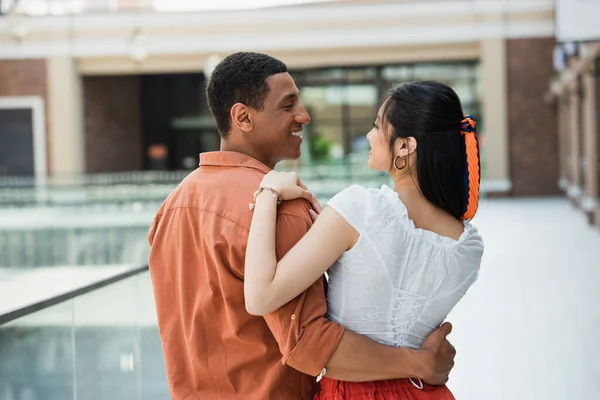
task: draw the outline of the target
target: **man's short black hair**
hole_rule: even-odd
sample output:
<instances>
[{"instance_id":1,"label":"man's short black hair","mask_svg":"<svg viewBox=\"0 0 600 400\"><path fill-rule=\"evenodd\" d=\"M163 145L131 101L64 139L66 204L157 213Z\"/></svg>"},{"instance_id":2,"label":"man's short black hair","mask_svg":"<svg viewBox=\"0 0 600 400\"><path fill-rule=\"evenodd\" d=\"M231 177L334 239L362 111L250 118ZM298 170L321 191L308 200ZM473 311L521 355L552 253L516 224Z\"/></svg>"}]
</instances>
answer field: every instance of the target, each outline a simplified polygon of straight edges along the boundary
<instances>
[{"instance_id":1,"label":"man's short black hair","mask_svg":"<svg viewBox=\"0 0 600 400\"><path fill-rule=\"evenodd\" d=\"M269 87L266 81L267 77L280 73L287 72L287 66L282 62L265 54L246 52L239 52L229 56L217 65L210 78L206 92L209 106L214 117L221 137L226 138L230 130L230 109L236 103L242 103L261 112L264 106L264 102L269 92Z\"/></svg>"}]
</instances>

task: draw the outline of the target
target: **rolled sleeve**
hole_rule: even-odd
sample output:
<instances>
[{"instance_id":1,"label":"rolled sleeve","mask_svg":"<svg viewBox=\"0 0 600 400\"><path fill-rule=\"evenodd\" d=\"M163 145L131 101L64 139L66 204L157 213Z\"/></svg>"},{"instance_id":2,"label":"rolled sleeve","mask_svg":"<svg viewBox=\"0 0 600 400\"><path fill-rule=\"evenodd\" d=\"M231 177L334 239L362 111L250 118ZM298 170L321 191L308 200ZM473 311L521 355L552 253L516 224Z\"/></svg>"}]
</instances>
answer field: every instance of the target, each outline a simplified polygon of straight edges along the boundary
<instances>
[{"instance_id":1,"label":"rolled sleeve","mask_svg":"<svg viewBox=\"0 0 600 400\"><path fill-rule=\"evenodd\" d=\"M287 364L297 370L312 376L317 376L330 359L338 345L344 333L343 327L330 321L325 318L327 309L324 286L326 282L321 278L300 295L279 309L264 317L276 340L283 356L282 363ZM280 213L278 217L276 239L276 248L278 261L303 237L311 226L310 219L295 215Z\"/></svg>"}]
</instances>

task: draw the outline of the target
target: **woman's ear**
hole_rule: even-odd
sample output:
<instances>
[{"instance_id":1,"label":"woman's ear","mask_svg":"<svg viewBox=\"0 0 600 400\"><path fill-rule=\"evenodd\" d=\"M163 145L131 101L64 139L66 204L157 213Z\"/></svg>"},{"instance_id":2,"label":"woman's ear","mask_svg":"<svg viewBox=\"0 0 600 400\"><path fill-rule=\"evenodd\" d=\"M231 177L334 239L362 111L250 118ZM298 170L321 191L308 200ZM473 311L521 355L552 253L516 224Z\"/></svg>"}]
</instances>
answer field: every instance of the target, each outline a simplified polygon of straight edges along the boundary
<instances>
[{"instance_id":1,"label":"woman's ear","mask_svg":"<svg viewBox=\"0 0 600 400\"><path fill-rule=\"evenodd\" d=\"M416 152L417 146L417 142L415 138L416 137L409 137L407 138L406 138L408 150L408 154L412 154L412 153Z\"/></svg>"},{"instance_id":2,"label":"woman's ear","mask_svg":"<svg viewBox=\"0 0 600 400\"><path fill-rule=\"evenodd\" d=\"M232 107L230 112L230 116L232 121L232 125L241 130L245 132L251 132L253 127L251 112L250 108L245 105L241 103L235 103Z\"/></svg>"},{"instance_id":3,"label":"woman's ear","mask_svg":"<svg viewBox=\"0 0 600 400\"><path fill-rule=\"evenodd\" d=\"M396 156L405 157L415 152L417 147L417 140L413 137L409 137L405 138L397 138L394 147L394 155Z\"/></svg>"}]
</instances>

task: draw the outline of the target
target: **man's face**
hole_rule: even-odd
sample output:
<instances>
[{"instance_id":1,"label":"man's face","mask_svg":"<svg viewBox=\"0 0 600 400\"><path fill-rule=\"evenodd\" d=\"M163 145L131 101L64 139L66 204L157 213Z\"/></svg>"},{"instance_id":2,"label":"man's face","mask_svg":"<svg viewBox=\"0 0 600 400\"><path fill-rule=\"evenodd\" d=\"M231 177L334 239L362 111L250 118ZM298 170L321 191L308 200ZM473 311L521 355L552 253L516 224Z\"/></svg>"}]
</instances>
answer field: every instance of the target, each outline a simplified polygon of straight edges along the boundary
<instances>
[{"instance_id":1,"label":"man's face","mask_svg":"<svg viewBox=\"0 0 600 400\"><path fill-rule=\"evenodd\" d=\"M304 124L310 123L310 117L304 107L299 101L299 91L288 72L270 76L266 81L270 88L269 93L264 102L263 111L254 111L253 116L253 135L252 139L256 147L261 154L263 159L273 166L277 162L287 159L295 159L300 158L302 138L300 134Z\"/></svg>"}]
</instances>

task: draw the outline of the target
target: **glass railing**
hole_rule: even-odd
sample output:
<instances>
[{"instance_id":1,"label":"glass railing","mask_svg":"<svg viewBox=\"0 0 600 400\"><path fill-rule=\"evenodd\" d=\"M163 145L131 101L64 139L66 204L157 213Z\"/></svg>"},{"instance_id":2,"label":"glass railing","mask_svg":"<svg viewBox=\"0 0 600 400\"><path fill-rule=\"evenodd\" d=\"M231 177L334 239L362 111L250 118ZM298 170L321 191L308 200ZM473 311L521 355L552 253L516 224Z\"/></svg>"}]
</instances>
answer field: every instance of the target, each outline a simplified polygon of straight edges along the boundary
<instances>
[{"instance_id":1,"label":"glass railing","mask_svg":"<svg viewBox=\"0 0 600 400\"><path fill-rule=\"evenodd\" d=\"M136 172L129 172L105 174L91 174L76 176L56 176L45 178L43 185L33 177L0 177L0 207L9 207L50 206L61 205L68 206L86 204L94 204L101 205L151 201L164 198L190 171L138 171Z\"/></svg>"},{"instance_id":2,"label":"glass railing","mask_svg":"<svg viewBox=\"0 0 600 400\"><path fill-rule=\"evenodd\" d=\"M148 261L149 249L147 237L152 215L148 214L146 218L129 226L108 226L100 227L88 226L72 227L68 226L47 228L43 227L26 229L10 229L0 228L0 267L9 268L30 268L44 266L79 265L132 264L140 264Z\"/></svg>"},{"instance_id":3,"label":"glass railing","mask_svg":"<svg viewBox=\"0 0 600 400\"><path fill-rule=\"evenodd\" d=\"M153 217L162 202L190 171L146 171L108 174L97 174L72 177L49 177L43 185L36 184L35 178L13 177L0 177L0 267L13 268L71 265L142 264L148 259L147 233ZM386 175L368 169L365 163L356 162L296 167L293 163L282 164L280 169L296 170L303 181L323 204L335 194L352 184L359 184L370 187L378 186L390 180Z\"/></svg>"},{"instance_id":4,"label":"glass railing","mask_svg":"<svg viewBox=\"0 0 600 400\"><path fill-rule=\"evenodd\" d=\"M100 210L105 211L106 207L115 207L119 205L139 203L140 204L161 202L190 171L139 171L133 172L106 174L94 174L71 177L48 177L42 186L32 177L0 177L0 207L22 207L95 205ZM323 164L297 166L293 163L283 163L279 169L296 170L303 181L318 195L324 197L330 196L353 183L364 184L368 186L378 185L389 180L386 174L369 169L365 162L345 162L347 163Z\"/></svg>"},{"instance_id":5,"label":"glass railing","mask_svg":"<svg viewBox=\"0 0 600 400\"><path fill-rule=\"evenodd\" d=\"M43 186L37 185L33 178L0 177L0 267L28 267L68 265L142 264L146 262L148 255L147 233L152 220L161 203L190 171L143 171L122 173L85 175L76 177L49 177ZM325 204L332 196L354 183L367 187L378 187L392 182L387 174L369 169L365 162L353 162L298 166L290 162L282 164L278 169L287 170L296 170L302 180L317 197L321 204Z\"/></svg>"},{"instance_id":6,"label":"glass railing","mask_svg":"<svg viewBox=\"0 0 600 400\"><path fill-rule=\"evenodd\" d=\"M7 303L8 289L0 292L3 303L0 307L0 400L131 399L165 400L169 398L150 278L147 267L121 269L108 266L98 266L85 269L69 270L54 268L44 271L37 269L10 275L0 279L0 287L5 289L18 281L20 294ZM69 289L52 293L48 286L57 286Z\"/></svg>"}]
</instances>

